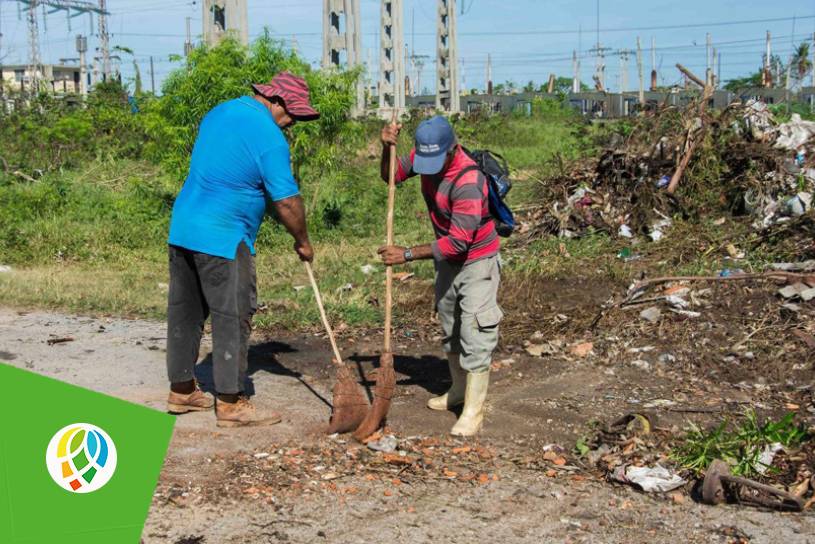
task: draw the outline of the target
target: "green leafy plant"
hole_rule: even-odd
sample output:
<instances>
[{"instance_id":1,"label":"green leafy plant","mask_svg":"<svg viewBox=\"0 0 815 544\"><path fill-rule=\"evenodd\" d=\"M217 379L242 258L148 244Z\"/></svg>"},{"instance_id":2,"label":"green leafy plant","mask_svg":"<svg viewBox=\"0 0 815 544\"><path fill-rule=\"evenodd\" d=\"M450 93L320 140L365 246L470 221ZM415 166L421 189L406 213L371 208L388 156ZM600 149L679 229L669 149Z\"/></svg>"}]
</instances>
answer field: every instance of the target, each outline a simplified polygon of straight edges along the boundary
<instances>
[{"instance_id":1,"label":"green leafy plant","mask_svg":"<svg viewBox=\"0 0 815 544\"><path fill-rule=\"evenodd\" d=\"M760 457L766 446L779 443L786 448L797 448L804 442L811 439L803 426L794 422L794 414L789 413L777 421L768 420L762 424L753 410L747 410L739 426L733 426L727 419L710 430L704 430L692 423L681 441L671 452L671 457L684 467L697 473L703 472L714 459L722 459L730 465L734 474L748 476L756 475L761 467Z\"/></svg>"}]
</instances>

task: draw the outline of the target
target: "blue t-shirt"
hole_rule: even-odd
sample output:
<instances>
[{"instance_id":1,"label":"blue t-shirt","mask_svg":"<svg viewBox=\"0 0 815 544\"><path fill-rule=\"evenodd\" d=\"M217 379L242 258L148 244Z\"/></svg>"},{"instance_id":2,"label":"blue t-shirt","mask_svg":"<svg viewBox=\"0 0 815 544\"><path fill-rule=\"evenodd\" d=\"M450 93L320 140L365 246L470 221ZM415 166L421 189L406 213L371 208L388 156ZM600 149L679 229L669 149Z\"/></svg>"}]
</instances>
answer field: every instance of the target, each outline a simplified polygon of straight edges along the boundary
<instances>
[{"instance_id":1,"label":"blue t-shirt","mask_svg":"<svg viewBox=\"0 0 815 544\"><path fill-rule=\"evenodd\" d=\"M194 147L188 176L174 204L168 242L173 245L219 257L234 259L240 242L245 242L254 255L254 244L266 207L266 195L275 202L299 194L299 188L291 171L289 146L282 132L267 109L253 98L246 96L219 104L204 117Z\"/></svg>"}]
</instances>

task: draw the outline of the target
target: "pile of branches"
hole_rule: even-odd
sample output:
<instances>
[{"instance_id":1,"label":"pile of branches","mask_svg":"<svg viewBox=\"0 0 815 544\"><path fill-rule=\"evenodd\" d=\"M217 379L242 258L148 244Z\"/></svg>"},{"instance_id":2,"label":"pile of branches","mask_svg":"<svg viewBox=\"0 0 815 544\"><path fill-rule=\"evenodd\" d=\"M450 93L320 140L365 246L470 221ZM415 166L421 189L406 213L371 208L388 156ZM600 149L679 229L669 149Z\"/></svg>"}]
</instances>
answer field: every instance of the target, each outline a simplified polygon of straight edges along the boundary
<instances>
[{"instance_id":1,"label":"pile of branches","mask_svg":"<svg viewBox=\"0 0 815 544\"><path fill-rule=\"evenodd\" d=\"M789 151L773 147L774 120L768 111L763 110L759 124L754 104L735 103L720 112L707 110L708 95L704 94L683 109L672 106L653 107L635 120L627 136L616 133L612 135L597 158L561 167L559 172L542 183L539 195L540 206L531 210L520 220L527 240L550 235L577 238L590 230L628 237L640 235L658 239L678 213L685 219L710 211L724 211L737 215L755 215L757 220L756 228L768 228L783 211L785 201L803 189L812 189L815 179L804 176L802 169L794 166Z\"/></svg>"}]
</instances>

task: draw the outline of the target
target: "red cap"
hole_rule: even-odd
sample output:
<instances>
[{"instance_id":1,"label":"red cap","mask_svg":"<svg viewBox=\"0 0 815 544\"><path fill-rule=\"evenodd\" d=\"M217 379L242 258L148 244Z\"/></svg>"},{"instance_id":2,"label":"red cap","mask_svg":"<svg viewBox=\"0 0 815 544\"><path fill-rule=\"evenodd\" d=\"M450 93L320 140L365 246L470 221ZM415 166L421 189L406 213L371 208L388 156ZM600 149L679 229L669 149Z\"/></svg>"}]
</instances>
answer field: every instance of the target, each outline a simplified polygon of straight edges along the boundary
<instances>
[{"instance_id":1,"label":"red cap","mask_svg":"<svg viewBox=\"0 0 815 544\"><path fill-rule=\"evenodd\" d=\"M287 112L299 120L306 121L318 119L320 115L311 105L309 99L309 88L305 80L288 72L284 71L276 75L272 80L265 84L253 84L252 86L255 91L266 98L278 97L283 100Z\"/></svg>"}]
</instances>

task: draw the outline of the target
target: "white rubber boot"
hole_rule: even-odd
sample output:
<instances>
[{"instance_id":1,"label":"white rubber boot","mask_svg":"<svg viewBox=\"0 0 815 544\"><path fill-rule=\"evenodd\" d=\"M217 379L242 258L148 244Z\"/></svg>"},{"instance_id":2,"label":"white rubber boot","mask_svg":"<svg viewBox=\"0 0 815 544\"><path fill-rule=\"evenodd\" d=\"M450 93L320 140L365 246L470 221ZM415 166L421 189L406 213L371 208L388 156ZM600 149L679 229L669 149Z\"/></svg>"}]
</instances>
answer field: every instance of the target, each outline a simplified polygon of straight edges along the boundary
<instances>
[{"instance_id":1,"label":"white rubber boot","mask_svg":"<svg viewBox=\"0 0 815 544\"><path fill-rule=\"evenodd\" d=\"M427 403L428 408L441 411L448 410L453 407L462 404L465 399L466 377L467 373L460 365L460 354L448 353L447 356L452 382L450 389L443 395L429 399Z\"/></svg>"},{"instance_id":2,"label":"white rubber boot","mask_svg":"<svg viewBox=\"0 0 815 544\"><path fill-rule=\"evenodd\" d=\"M483 421L485 409L485 403L489 382L489 370L478 373L468 373L466 377L466 389L464 407L461 416L451 430L451 434L458 436L472 436L478 433L481 428Z\"/></svg>"}]
</instances>

